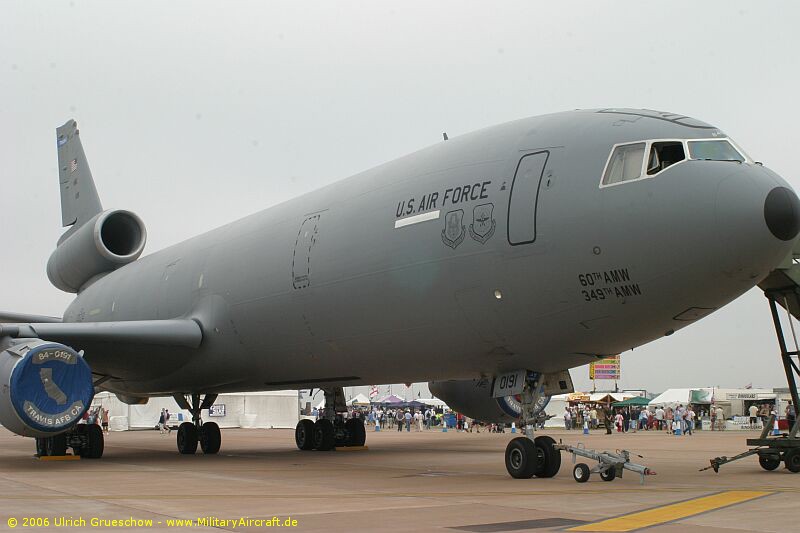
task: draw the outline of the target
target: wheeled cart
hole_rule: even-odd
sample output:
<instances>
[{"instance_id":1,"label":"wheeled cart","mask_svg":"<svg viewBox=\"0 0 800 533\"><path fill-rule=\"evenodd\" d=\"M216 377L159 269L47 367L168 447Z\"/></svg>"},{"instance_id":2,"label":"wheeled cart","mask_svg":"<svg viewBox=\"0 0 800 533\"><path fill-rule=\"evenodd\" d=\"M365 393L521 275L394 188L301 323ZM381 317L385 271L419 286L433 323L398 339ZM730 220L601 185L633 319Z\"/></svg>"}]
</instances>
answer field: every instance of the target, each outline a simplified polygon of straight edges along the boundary
<instances>
[{"instance_id":1,"label":"wheeled cart","mask_svg":"<svg viewBox=\"0 0 800 533\"><path fill-rule=\"evenodd\" d=\"M630 462L631 451L625 450L618 450L614 453L606 451L600 452L593 450L587 449L580 443L576 446L567 445L559 443L554 445L555 450L565 451L572 454L574 467L573 476L576 482L583 483L587 481L592 473L597 473L603 481L613 481L617 476L621 478L624 470L628 470L638 473L641 477L641 484L644 483L645 476L657 474L646 466ZM585 463L576 463L577 455L599 462L595 467L591 468Z\"/></svg>"}]
</instances>

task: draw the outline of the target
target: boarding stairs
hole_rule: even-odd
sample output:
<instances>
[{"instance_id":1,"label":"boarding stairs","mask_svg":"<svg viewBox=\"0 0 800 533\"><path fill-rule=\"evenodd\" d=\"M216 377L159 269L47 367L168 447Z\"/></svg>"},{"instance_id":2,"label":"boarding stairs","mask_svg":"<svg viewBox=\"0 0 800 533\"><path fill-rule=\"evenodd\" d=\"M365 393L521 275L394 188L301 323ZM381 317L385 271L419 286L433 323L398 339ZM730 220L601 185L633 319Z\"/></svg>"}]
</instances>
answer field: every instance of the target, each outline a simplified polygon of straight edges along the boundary
<instances>
[{"instance_id":1,"label":"boarding stairs","mask_svg":"<svg viewBox=\"0 0 800 533\"><path fill-rule=\"evenodd\" d=\"M780 354L796 415L800 406L800 399L798 395L798 378L800 378L800 352L795 321L800 322L800 243L797 243L788 257L759 284L768 300L775 330L780 349ZM774 434L772 430L775 419L774 414L765 425L759 438L749 439L745 442L751 449L732 457L721 456L710 460L710 465L702 470L713 469L716 473L723 464L754 455L758 455L760 466L766 470L774 470L783 462L788 470L795 473L800 472L800 417L796 416L794 425L788 429L788 433ZM791 344L787 343L786 329L784 325L788 326ZM785 310L785 317L782 319L778 306Z\"/></svg>"}]
</instances>

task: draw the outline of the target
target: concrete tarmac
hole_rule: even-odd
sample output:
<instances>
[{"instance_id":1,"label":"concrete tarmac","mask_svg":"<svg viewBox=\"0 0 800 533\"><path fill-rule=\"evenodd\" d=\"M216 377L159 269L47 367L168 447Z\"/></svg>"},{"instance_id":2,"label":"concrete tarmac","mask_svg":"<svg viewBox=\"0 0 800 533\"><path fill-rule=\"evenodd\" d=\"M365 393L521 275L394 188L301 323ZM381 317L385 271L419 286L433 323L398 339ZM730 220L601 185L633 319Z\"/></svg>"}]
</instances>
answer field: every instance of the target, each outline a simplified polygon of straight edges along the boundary
<instances>
[{"instance_id":1,"label":"concrete tarmac","mask_svg":"<svg viewBox=\"0 0 800 533\"><path fill-rule=\"evenodd\" d=\"M79 531L261 531L297 521L295 529L306 531L474 531L624 530L647 526L654 531L693 531L699 533L746 531L783 532L797 529L797 500L800 493L800 476L781 467L772 472L763 471L754 456L722 467L720 473L698 472L712 457L745 451L745 438L756 436L755 432L696 432L694 436L676 437L658 431L606 435L602 430L585 437L580 431L546 430L557 440L603 450L628 449L645 456L636 460L658 472L640 485L639 477L627 471L622 479L606 483L594 474L586 484L573 481L571 455L563 454L561 472L552 479L512 480L504 467L504 448L510 439L519 435L430 431L402 433L391 430L376 432L369 428L366 451L302 452L295 448L292 430L223 430L222 452L215 456L182 456L176 451L175 433L162 436L156 431L117 432L107 437L102 460L44 461L34 458L34 442L0 429L0 530ZM602 525L596 523L611 517L624 517ZM192 520L190 526L173 520ZM641 516L630 514L653 509Z\"/></svg>"}]
</instances>

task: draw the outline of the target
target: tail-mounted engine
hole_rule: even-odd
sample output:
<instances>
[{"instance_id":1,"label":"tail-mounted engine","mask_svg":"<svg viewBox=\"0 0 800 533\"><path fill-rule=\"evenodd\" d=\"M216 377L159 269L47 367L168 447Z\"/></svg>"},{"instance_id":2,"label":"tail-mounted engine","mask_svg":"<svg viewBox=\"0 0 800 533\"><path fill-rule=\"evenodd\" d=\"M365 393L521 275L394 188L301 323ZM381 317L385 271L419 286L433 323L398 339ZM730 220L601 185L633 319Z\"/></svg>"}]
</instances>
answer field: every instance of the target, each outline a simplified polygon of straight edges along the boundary
<instances>
[{"instance_id":1,"label":"tail-mounted engine","mask_svg":"<svg viewBox=\"0 0 800 533\"><path fill-rule=\"evenodd\" d=\"M143 251L146 240L146 230L144 224L136 214L125 210L108 210L98 214L77 229L59 244L48 260L47 273L52 284L63 291L77 293L96 276L112 271L137 259Z\"/></svg>"},{"instance_id":2,"label":"tail-mounted engine","mask_svg":"<svg viewBox=\"0 0 800 533\"><path fill-rule=\"evenodd\" d=\"M94 394L94 389L90 367L78 353L62 344L34 339L25 339L18 343L7 347L0 353L0 423L9 430L19 435L35 437L48 437L67 431L77 423L91 404Z\"/></svg>"}]
</instances>

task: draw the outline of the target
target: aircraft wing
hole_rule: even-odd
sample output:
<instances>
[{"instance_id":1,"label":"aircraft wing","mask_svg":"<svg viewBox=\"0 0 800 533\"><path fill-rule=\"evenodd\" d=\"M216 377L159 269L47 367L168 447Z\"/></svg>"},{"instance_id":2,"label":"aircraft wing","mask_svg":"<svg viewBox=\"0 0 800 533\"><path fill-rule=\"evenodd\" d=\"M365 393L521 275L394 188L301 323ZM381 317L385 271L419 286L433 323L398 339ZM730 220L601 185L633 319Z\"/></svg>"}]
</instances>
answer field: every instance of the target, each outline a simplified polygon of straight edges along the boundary
<instances>
[{"instance_id":1,"label":"aircraft wing","mask_svg":"<svg viewBox=\"0 0 800 533\"><path fill-rule=\"evenodd\" d=\"M202 340L202 329L196 321L189 319L173 319L171 320L156 320L105 322L87 322L75 323L51 322L0 324L0 338L5 336L15 338L35 338L79 345L83 342L94 343L113 343L170 346L198 348Z\"/></svg>"},{"instance_id":2,"label":"aircraft wing","mask_svg":"<svg viewBox=\"0 0 800 533\"><path fill-rule=\"evenodd\" d=\"M54 317L19 313L0 311L0 324L5 323L58 323L62 321L62 318Z\"/></svg>"}]
</instances>

